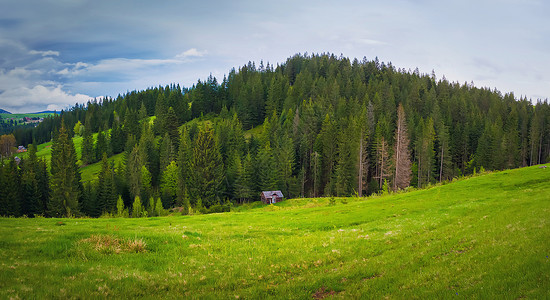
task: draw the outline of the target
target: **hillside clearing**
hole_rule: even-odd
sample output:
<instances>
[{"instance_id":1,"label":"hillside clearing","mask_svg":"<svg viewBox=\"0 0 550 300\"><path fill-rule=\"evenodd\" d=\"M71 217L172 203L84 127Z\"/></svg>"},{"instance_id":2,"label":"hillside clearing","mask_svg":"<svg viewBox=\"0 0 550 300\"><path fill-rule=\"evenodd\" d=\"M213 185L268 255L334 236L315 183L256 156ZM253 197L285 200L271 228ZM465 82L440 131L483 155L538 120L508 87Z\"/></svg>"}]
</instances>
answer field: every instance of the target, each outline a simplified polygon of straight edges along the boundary
<instances>
[{"instance_id":1,"label":"hillside clearing","mask_svg":"<svg viewBox=\"0 0 550 300\"><path fill-rule=\"evenodd\" d=\"M550 227L550 170L531 167L480 176L425 190L381 197L336 199L336 205L330 206L328 198L310 199L292 199L280 204L222 214L136 219L0 219L0 298L30 298L105 297L124 298L147 297L170 298L324 298L452 298L550 298Z\"/></svg>"}]
</instances>

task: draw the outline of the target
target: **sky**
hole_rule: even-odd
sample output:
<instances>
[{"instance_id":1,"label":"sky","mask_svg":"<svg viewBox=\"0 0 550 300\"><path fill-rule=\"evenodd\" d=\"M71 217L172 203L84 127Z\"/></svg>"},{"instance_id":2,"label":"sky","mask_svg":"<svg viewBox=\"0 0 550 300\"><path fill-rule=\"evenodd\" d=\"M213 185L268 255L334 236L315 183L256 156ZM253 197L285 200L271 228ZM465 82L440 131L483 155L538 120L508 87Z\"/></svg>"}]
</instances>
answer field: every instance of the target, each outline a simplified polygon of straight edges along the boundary
<instances>
[{"instance_id":1,"label":"sky","mask_svg":"<svg viewBox=\"0 0 550 300\"><path fill-rule=\"evenodd\" d=\"M550 98L550 23L548 17L550 2L542 0L487 0L439 1L435 0L347 1L298 1L280 0L188 1L164 0L160 1L44 0L0 0L0 108L16 113L58 110L105 96L115 97L129 91L173 83L188 87L212 74L220 80L233 68L237 69L249 61L279 64L297 53L333 53L338 56L372 60L376 57L398 68L409 69L431 74L433 70L438 78L446 77L450 81L497 89L503 93L513 92L517 98L524 96L534 101Z\"/></svg>"}]
</instances>

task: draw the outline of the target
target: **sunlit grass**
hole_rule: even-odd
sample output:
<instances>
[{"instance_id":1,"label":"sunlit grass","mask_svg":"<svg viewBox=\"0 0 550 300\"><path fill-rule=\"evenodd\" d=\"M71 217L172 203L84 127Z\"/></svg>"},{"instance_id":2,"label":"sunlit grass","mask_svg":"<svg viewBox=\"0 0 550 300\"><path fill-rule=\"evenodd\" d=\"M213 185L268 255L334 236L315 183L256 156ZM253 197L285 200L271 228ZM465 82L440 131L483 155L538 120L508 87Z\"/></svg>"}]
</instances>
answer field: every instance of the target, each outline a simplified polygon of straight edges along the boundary
<instances>
[{"instance_id":1,"label":"sunlit grass","mask_svg":"<svg viewBox=\"0 0 550 300\"><path fill-rule=\"evenodd\" d=\"M407 298L430 299L466 298L505 299L530 298L541 299L550 297L550 227L550 170L532 167L486 175L414 192L365 198L336 198L332 206L328 198L306 199L291 199L276 205L265 206L255 203L238 207L235 212L221 214L134 219L0 219L0 298L95 298L100 297L123 298L147 297L162 298L299 298L306 299L327 297L346 298Z\"/></svg>"}]
</instances>

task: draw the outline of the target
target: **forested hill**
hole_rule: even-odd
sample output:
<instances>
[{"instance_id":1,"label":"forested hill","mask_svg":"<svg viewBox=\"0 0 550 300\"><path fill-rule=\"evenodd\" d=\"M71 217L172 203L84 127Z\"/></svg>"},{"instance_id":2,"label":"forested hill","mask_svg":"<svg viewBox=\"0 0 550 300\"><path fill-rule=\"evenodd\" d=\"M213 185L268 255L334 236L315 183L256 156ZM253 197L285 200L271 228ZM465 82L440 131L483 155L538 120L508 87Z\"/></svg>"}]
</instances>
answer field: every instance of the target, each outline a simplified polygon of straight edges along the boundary
<instances>
[{"instance_id":1,"label":"forested hill","mask_svg":"<svg viewBox=\"0 0 550 300\"><path fill-rule=\"evenodd\" d=\"M59 132L62 118L70 136L77 127L77 133L84 137L81 162L85 164L99 161L103 152L109 155L124 153L123 163L117 166L105 165L103 175L112 179L112 195L101 196L106 189L104 176L86 189L102 211L113 211L117 195L122 195L126 206L130 206L135 196L147 197L158 196L162 198L164 207L204 205L208 207L225 200L237 201L256 200L261 190L282 190L285 196L362 195L373 193L383 188L396 189L410 185L419 187L473 172L477 169L506 169L548 162L550 154L550 109L546 101L533 104L526 99L516 99L513 94L502 95L499 91L450 82L444 78L396 68L392 65L364 59L360 61L332 55L296 55L278 66L250 63L232 71L220 82L211 76L188 89L173 85L132 92L99 102L94 101L46 119L37 128L16 130L15 135L19 144L49 142L52 133ZM83 201L93 201L80 196L78 209L92 215ZM94 146L92 132L100 132ZM261 125L261 129L254 129L255 135L245 131Z\"/></svg>"}]
</instances>

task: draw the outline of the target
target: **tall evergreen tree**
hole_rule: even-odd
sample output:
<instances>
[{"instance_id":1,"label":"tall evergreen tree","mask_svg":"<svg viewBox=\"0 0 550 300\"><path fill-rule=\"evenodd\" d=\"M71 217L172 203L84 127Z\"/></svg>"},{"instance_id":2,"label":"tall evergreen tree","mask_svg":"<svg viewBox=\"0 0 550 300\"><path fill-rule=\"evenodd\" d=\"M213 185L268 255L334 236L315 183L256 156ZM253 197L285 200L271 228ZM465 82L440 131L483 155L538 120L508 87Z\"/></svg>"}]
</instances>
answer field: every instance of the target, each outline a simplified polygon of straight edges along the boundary
<instances>
[{"instance_id":1,"label":"tall evergreen tree","mask_svg":"<svg viewBox=\"0 0 550 300\"><path fill-rule=\"evenodd\" d=\"M17 217L21 215L21 195L19 187L20 185L20 173L17 164L13 158L6 162L2 169L1 177L0 184L0 215L7 216L13 216Z\"/></svg>"},{"instance_id":2,"label":"tall evergreen tree","mask_svg":"<svg viewBox=\"0 0 550 300\"><path fill-rule=\"evenodd\" d=\"M170 207L175 205L176 201L178 185L178 167L175 161L171 161L166 167L162 174L161 183L161 188L163 200L164 207Z\"/></svg>"},{"instance_id":3,"label":"tall evergreen tree","mask_svg":"<svg viewBox=\"0 0 550 300\"><path fill-rule=\"evenodd\" d=\"M105 151L102 156L101 167L100 172L98 176L98 192L96 204L97 206L96 208L99 212L99 214L106 213L115 213L117 196L116 185L115 187L114 171L112 167L109 163L107 158L107 154Z\"/></svg>"},{"instance_id":4,"label":"tall evergreen tree","mask_svg":"<svg viewBox=\"0 0 550 300\"><path fill-rule=\"evenodd\" d=\"M89 164L93 163L95 160L94 145L93 140L93 136L91 130L91 128L87 123L84 127L83 136L83 140L81 146L81 159L82 163L86 165Z\"/></svg>"},{"instance_id":5,"label":"tall evergreen tree","mask_svg":"<svg viewBox=\"0 0 550 300\"><path fill-rule=\"evenodd\" d=\"M192 166L192 180L191 191L194 199L201 200L203 205L209 207L217 202L222 193L221 188L224 175L224 171L222 159L219 150L217 142L214 137L213 128L207 123L202 125L194 142Z\"/></svg>"},{"instance_id":6,"label":"tall evergreen tree","mask_svg":"<svg viewBox=\"0 0 550 300\"><path fill-rule=\"evenodd\" d=\"M276 168L275 159L273 155L273 151L268 140L260 150L257 156L257 173L260 191L271 191L277 189L277 184L279 176L279 170Z\"/></svg>"},{"instance_id":7,"label":"tall evergreen tree","mask_svg":"<svg viewBox=\"0 0 550 300\"><path fill-rule=\"evenodd\" d=\"M108 153L106 137L105 138L105 134L103 131L99 131L97 135L96 141L94 149L95 157L95 161L100 161L103 156L103 153Z\"/></svg>"},{"instance_id":8,"label":"tall evergreen tree","mask_svg":"<svg viewBox=\"0 0 550 300\"><path fill-rule=\"evenodd\" d=\"M407 188L410 184L411 176L411 166L409 148L409 141L404 110L402 105L399 103L397 115L397 127L395 133L395 146L393 162L394 162L395 168L393 188L394 190ZM431 127L433 129L433 123Z\"/></svg>"},{"instance_id":9,"label":"tall evergreen tree","mask_svg":"<svg viewBox=\"0 0 550 300\"><path fill-rule=\"evenodd\" d=\"M31 217L39 214L44 213L41 203L41 195L38 177L39 167L39 162L36 154L37 150L35 145L30 143L28 150L28 158L23 161L21 183L23 191L21 207L23 214Z\"/></svg>"},{"instance_id":10,"label":"tall evergreen tree","mask_svg":"<svg viewBox=\"0 0 550 300\"><path fill-rule=\"evenodd\" d=\"M49 204L50 215L57 217L70 217L78 214L78 203L82 193L82 186L80 180L81 175L77 162L76 153L72 139L70 139L63 121L58 135L54 138L51 149L51 172L52 176L51 185L52 192Z\"/></svg>"},{"instance_id":11,"label":"tall evergreen tree","mask_svg":"<svg viewBox=\"0 0 550 300\"><path fill-rule=\"evenodd\" d=\"M184 128L182 132L180 141L177 161L178 171L178 188L177 192L178 200L177 199L178 205L182 205L187 212L191 204L190 197L190 192L191 184L193 177L192 178L193 147L192 143L190 139L188 130Z\"/></svg>"}]
</instances>

